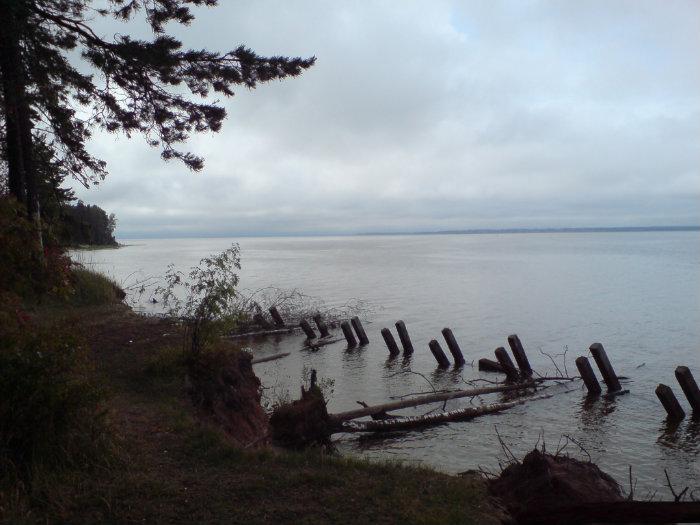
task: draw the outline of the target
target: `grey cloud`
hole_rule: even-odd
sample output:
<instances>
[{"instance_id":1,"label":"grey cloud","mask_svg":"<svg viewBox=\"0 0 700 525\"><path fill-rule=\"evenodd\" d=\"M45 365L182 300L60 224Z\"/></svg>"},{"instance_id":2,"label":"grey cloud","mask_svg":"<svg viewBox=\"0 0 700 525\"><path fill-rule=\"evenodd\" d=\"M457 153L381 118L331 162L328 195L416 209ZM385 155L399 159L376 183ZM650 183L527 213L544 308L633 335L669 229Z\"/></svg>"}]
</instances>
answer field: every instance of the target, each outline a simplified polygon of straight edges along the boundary
<instances>
[{"instance_id":1,"label":"grey cloud","mask_svg":"<svg viewBox=\"0 0 700 525\"><path fill-rule=\"evenodd\" d=\"M318 64L298 79L266 85L252 92L244 90L225 102L230 116L221 134L194 137L190 147L207 158L204 172L195 175L176 163L165 163L137 137L130 141L97 134L92 149L108 161L111 175L99 188L80 192L80 196L118 214L120 235L264 233L387 231L509 227L700 224L700 72L695 52L700 46L700 6L694 2L310 2L224 2L218 8L203 11L191 29L174 28L188 45L226 50L242 42L263 54L317 55Z\"/></svg>"}]
</instances>

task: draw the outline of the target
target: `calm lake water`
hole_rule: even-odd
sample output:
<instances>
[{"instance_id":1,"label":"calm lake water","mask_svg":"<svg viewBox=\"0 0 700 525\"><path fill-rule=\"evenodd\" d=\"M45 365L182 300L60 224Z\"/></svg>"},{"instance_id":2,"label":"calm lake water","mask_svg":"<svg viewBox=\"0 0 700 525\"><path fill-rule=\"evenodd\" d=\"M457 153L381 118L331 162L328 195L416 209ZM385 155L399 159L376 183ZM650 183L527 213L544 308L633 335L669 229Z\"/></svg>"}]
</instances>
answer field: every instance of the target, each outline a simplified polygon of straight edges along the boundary
<instances>
[{"instance_id":1,"label":"calm lake water","mask_svg":"<svg viewBox=\"0 0 700 525\"><path fill-rule=\"evenodd\" d=\"M210 239L129 240L122 249L75 253L79 260L129 285L140 277L162 275L170 262L183 270L238 241L242 250L241 287L252 289L268 286L297 288L334 306L357 297L378 307L365 325L371 344L348 352L343 341L314 352L303 350L301 334L268 341L254 350L259 356L291 350L292 357L255 366L269 397L298 394L303 369L316 368L320 377L335 380L329 406L331 412L357 408L356 400L380 404L393 396L432 389L423 378L406 370L423 373L437 388L463 387L462 378L501 378L466 366L462 371L437 371L427 343L434 338L441 340L440 329L451 326L468 361L493 356L494 348L507 345L508 334L519 334L535 371L553 373L553 365L541 351L560 355L566 348L568 372L575 374L574 358L587 354L591 342L602 342L618 374L629 377L629 395L587 404L579 383L550 388L559 394L550 399L535 401L496 415L380 438L345 435L336 438L342 453L423 463L451 473L482 467L495 470L504 457L497 440L496 430L514 453L521 456L544 438L548 450L554 450L565 434L581 443L593 460L627 486L629 464L638 480L637 496L654 489L667 498L663 469L667 469L677 489L687 485L700 489L700 421L688 418L675 428L666 425L665 414L653 391L658 383L671 385L687 411L688 406L673 376L676 365L688 365L700 380L700 232L638 232L630 233L562 233ZM390 360L379 329L404 319L416 350L410 361ZM587 457L572 442L565 450L577 457ZM469 400L452 400L447 408L463 407ZM431 406L403 411L413 415L426 412ZM484 396L486 402L498 401L498 395Z\"/></svg>"}]
</instances>

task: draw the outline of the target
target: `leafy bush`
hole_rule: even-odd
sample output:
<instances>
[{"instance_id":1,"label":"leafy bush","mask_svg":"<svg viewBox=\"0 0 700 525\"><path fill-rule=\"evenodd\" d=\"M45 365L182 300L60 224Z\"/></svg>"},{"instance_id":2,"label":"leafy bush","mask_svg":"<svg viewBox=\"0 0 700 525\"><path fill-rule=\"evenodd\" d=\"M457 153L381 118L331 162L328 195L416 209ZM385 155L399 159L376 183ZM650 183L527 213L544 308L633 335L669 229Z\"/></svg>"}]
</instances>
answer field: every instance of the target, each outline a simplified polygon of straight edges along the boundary
<instances>
[{"instance_id":1,"label":"leafy bush","mask_svg":"<svg viewBox=\"0 0 700 525\"><path fill-rule=\"evenodd\" d=\"M103 405L104 393L94 380L90 362L85 350L66 327L54 326L43 328L33 326L30 318L18 306L19 300L3 300L0 310L0 406L0 471L4 476L13 475L29 483L37 471L54 470L58 468L84 468L109 457L110 441Z\"/></svg>"},{"instance_id":2,"label":"leafy bush","mask_svg":"<svg viewBox=\"0 0 700 525\"><path fill-rule=\"evenodd\" d=\"M170 315L182 318L186 324L186 334L192 356L198 355L203 347L230 325L235 324L238 311L235 307L235 300L238 295L236 289L239 279L235 271L240 269L240 247L234 244L220 254L201 259L199 266L191 268L187 276L170 265L165 277L165 285L157 289L156 293L161 296L164 306L169 309Z\"/></svg>"},{"instance_id":3,"label":"leafy bush","mask_svg":"<svg viewBox=\"0 0 700 525\"><path fill-rule=\"evenodd\" d=\"M17 202L9 198L0 198L0 269L0 291L12 292L26 299L33 299L48 295L64 297L70 289L70 260L61 249L51 244L48 238L43 254L39 249L36 226L27 219Z\"/></svg>"}]
</instances>

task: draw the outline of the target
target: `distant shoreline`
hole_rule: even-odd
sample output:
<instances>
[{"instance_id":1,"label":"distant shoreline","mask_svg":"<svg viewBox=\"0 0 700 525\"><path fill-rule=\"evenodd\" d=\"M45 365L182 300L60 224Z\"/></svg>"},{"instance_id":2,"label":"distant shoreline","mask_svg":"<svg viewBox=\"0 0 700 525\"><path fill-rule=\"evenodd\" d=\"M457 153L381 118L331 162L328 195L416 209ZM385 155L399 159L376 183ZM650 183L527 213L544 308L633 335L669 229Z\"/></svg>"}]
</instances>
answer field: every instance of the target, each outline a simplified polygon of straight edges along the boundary
<instances>
[{"instance_id":1,"label":"distant shoreline","mask_svg":"<svg viewBox=\"0 0 700 525\"><path fill-rule=\"evenodd\" d=\"M521 234L544 233L631 233L654 232L689 232L700 231L700 225L696 226L659 226L637 227L575 227L553 228L532 228L470 229L429 231L375 232L333 233L321 232L279 233L243 233L184 235L137 235L120 237L124 241L147 239L206 239L229 238L270 238L279 237L283 238L304 237L340 237L363 236L409 236L432 235L472 235L495 234ZM120 247L128 245L120 243Z\"/></svg>"}]
</instances>

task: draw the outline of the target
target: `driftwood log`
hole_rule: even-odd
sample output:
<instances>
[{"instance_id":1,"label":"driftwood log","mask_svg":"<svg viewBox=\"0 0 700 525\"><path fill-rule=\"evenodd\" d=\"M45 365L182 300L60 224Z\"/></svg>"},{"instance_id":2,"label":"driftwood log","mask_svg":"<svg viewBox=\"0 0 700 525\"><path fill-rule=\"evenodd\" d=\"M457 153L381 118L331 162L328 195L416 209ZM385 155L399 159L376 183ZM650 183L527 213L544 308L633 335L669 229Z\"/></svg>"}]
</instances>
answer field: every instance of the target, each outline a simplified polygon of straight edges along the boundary
<instances>
[{"instance_id":1,"label":"driftwood log","mask_svg":"<svg viewBox=\"0 0 700 525\"><path fill-rule=\"evenodd\" d=\"M420 416L391 418L366 421L346 421L339 426L336 432L387 432L400 431L448 422L468 420L479 416L503 411L533 400L551 398L551 394L514 400L510 402L496 403L474 407L468 407L445 412L433 413Z\"/></svg>"},{"instance_id":2,"label":"driftwood log","mask_svg":"<svg viewBox=\"0 0 700 525\"><path fill-rule=\"evenodd\" d=\"M254 358L252 359L251 364L255 364L267 362L280 359L288 356L291 354L288 352L286 352L258 358Z\"/></svg>"},{"instance_id":3,"label":"driftwood log","mask_svg":"<svg viewBox=\"0 0 700 525\"><path fill-rule=\"evenodd\" d=\"M528 389L536 386L538 382L532 381L514 384L479 388L464 390L456 390L426 395L420 397L402 400L348 411L329 415L331 421L337 424L366 416L370 416L385 412L453 399L467 397L472 397L485 394Z\"/></svg>"}]
</instances>

